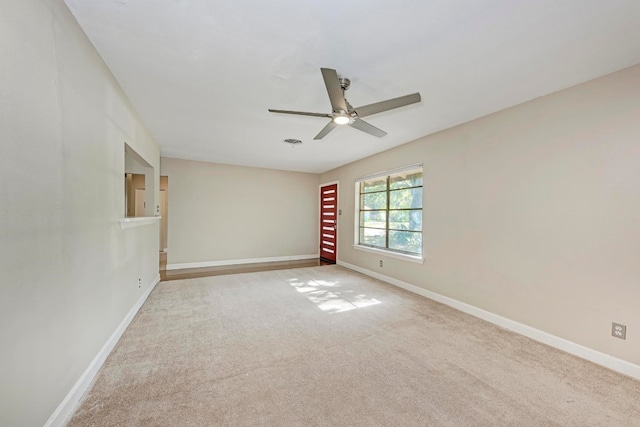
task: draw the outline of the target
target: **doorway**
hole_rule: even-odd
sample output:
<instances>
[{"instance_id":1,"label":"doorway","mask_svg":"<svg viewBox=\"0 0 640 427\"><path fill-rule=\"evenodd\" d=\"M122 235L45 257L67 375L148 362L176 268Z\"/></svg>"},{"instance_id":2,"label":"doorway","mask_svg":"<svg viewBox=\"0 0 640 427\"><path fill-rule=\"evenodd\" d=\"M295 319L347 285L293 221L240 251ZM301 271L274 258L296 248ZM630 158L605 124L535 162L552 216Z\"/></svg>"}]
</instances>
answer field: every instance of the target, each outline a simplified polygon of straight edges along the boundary
<instances>
[{"instance_id":1,"label":"doorway","mask_svg":"<svg viewBox=\"0 0 640 427\"><path fill-rule=\"evenodd\" d=\"M147 213L146 190L146 180L144 174L132 173L125 173L125 217L142 217L149 216Z\"/></svg>"},{"instance_id":2,"label":"doorway","mask_svg":"<svg viewBox=\"0 0 640 427\"><path fill-rule=\"evenodd\" d=\"M159 207L159 215L161 216L160 223L160 237L159 248L160 252L167 252L168 244L168 176L160 176Z\"/></svg>"},{"instance_id":3,"label":"doorway","mask_svg":"<svg viewBox=\"0 0 640 427\"><path fill-rule=\"evenodd\" d=\"M338 183L332 183L330 184L325 184L320 187L320 243L320 258L332 263L336 263L337 257L337 227L338 205Z\"/></svg>"}]
</instances>

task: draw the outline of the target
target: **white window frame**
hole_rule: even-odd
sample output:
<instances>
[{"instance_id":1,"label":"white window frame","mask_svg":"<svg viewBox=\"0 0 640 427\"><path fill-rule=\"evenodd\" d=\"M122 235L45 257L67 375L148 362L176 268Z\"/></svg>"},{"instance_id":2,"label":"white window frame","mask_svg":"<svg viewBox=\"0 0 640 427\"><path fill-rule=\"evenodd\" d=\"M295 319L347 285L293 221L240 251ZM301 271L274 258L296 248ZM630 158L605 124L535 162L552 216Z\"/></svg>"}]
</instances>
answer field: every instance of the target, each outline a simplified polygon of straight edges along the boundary
<instances>
[{"instance_id":1,"label":"white window frame","mask_svg":"<svg viewBox=\"0 0 640 427\"><path fill-rule=\"evenodd\" d=\"M412 262L420 263L424 263L424 240L421 250L422 254L410 254L383 248L359 244L360 234L360 185L362 181L388 176L407 171L420 169L423 170L423 163L418 163L383 171L357 178L355 181L354 191L355 197L354 222L354 242L353 247L358 250L387 256ZM421 232L424 239L424 229ZM424 185L423 190L424 193Z\"/></svg>"}]
</instances>

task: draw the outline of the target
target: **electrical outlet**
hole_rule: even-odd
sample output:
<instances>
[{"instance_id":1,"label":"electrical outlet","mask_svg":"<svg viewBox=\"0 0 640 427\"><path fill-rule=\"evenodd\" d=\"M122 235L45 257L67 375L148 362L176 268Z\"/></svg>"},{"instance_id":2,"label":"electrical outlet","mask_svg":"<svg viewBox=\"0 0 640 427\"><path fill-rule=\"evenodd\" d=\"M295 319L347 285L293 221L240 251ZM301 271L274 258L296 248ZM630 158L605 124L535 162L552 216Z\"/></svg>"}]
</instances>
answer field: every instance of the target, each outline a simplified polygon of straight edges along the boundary
<instances>
[{"instance_id":1,"label":"electrical outlet","mask_svg":"<svg viewBox=\"0 0 640 427\"><path fill-rule=\"evenodd\" d=\"M625 340L626 338L626 325L624 325L617 323L613 322L612 325L612 336Z\"/></svg>"},{"instance_id":2,"label":"electrical outlet","mask_svg":"<svg viewBox=\"0 0 640 427\"><path fill-rule=\"evenodd\" d=\"M379 262L379 266L382 267L383 267L383 262L381 259Z\"/></svg>"},{"instance_id":3,"label":"electrical outlet","mask_svg":"<svg viewBox=\"0 0 640 427\"><path fill-rule=\"evenodd\" d=\"M141 278L138 278L138 288L142 288L141 287L142 282L141 284Z\"/></svg>"}]
</instances>

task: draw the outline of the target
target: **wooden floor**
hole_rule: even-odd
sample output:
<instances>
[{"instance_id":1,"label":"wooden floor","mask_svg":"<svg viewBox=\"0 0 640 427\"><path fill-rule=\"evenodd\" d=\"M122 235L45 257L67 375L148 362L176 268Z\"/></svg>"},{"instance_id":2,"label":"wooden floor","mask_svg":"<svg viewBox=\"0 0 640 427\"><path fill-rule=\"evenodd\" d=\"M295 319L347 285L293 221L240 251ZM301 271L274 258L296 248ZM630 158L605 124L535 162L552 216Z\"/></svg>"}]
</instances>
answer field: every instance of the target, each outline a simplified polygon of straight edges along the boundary
<instances>
[{"instance_id":1,"label":"wooden floor","mask_svg":"<svg viewBox=\"0 0 640 427\"><path fill-rule=\"evenodd\" d=\"M245 264L211 267L181 269L175 270L166 270L167 260L167 253L160 252L160 273L161 281L179 280L212 276L264 271L284 269L331 265L332 263L319 259L315 259L290 261Z\"/></svg>"}]
</instances>

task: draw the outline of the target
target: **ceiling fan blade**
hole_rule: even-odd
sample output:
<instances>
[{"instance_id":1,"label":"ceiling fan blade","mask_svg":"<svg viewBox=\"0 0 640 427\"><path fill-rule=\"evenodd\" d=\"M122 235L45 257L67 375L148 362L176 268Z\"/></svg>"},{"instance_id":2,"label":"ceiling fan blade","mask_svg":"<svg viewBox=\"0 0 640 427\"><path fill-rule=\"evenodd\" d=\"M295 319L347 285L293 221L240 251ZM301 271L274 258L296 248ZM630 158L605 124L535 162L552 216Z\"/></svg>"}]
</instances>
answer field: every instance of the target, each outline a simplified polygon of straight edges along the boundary
<instances>
[{"instance_id":1,"label":"ceiling fan blade","mask_svg":"<svg viewBox=\"0 0 640 427\"><path fill-rule=\"evenodd\" d=\"M303 115L308 116L321 117L330 118L331 116L330 114L320 113L303 112L297 111L282 110L272 109L268 109L269 112L286 114Z\"/></svg>"},{"instance_id":2,"label":"ceiling fan blade","mask_svg":"<svg viewBox=\"0 0 640 427\"><path fill-rule=\"evenodd\" d=\"M334 128L338 126L332 119L314 138L314 140L318 140L321 139L334 129Z\"/></svg>"},{"instance_id":3,"label":"ceiling fan blade","mask_svg":"<svg viewBox=\"0 0 640 427\"><path fill-rule=\"evenodd\" d=\"M385 111L416 103L421 101L421 97L419 93L415 93L413 94L399 97L379 102L366 105L361 107L355 108L358 117L364 117Z\"/></svg>"},{"instance_id":4,"label":"ceiling fan blade","mask_svg":"<svg viewBox=\"0 0 640 427\"><path fill-rule=\"evenodd\" d=\"M347 106L339 79L336 70L332 69L325 68L321 68L321 70L333 111L341 110L343 111L347 111Z\"/></svg>"},{"instance_id":5,"label":"ceiling fan blade","mask_svg":"<svg viewBox=\"0 0 640 427\"><path fill-rule=\"evenodd\" d=\"M358 118L356 118L353 122L348 125L350 126L367 133L380 138L388 134L387 133L376 127Z\"/></svg>"}]
</instances>

